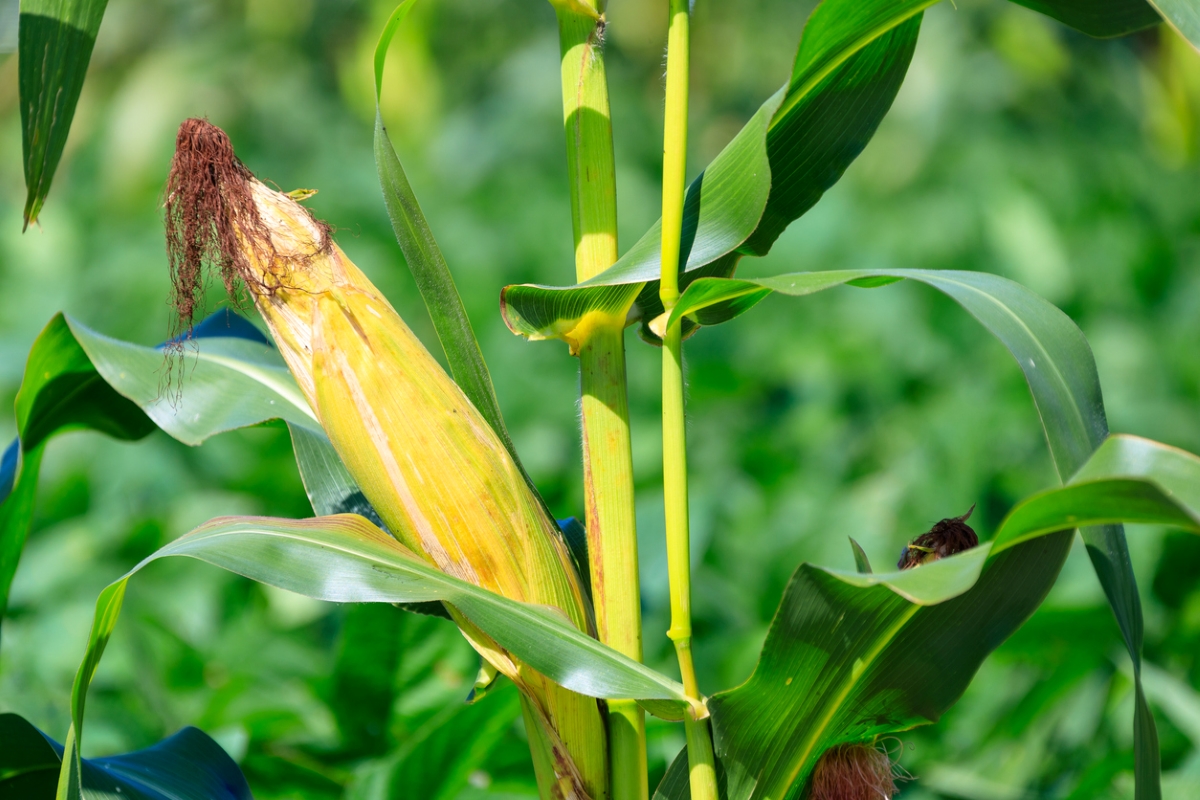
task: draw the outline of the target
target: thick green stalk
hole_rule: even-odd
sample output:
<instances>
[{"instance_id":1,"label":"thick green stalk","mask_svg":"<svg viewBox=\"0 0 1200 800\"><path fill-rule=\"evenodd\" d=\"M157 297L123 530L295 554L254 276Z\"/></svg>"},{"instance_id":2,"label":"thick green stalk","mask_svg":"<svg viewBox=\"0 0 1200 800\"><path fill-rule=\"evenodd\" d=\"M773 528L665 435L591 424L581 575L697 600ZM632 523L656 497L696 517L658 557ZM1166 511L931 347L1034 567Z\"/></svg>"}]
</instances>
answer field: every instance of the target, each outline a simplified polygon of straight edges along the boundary
<instances>
[{"instance_id":1,"label":"thick green stalk","mask_svg":"<svg viewBox=\"0 0 1200 800\"><path fill-rule=\"evenodd\" d=\"M678 322L667 330L663 342L662 402L663 406L663 456L665 515L672 624L667 634L675 644L683 685L693 703L685 722L691 796L695 800L718 800L715 761L707 719L695 674L691 648L690 556L686 443L681 330ZM686 172L689 48L689 0L670 0L670 18L668 38L664 145L660 298L668 314L679 298L678 279Z\"/></svg>"},{"instance_id":2,"label":"thick green stalk","mask_svg":"<svg viewBox=\"0 0 1200 800\"><path fill-rule=\"evenodd\" d=\"M640 597L624 343L624 317L597 319L587 338L580 342L583 456L590 573L598 637L605 643L640 662L642 656ZM617 261L615 166L607 85L603 56L604 8L586 1L559 10L564 119L567 141L577 280L583 281L603 271ZM615 800L645 800L648 796L644 711L633 701L610 701L608 722L611 796Z\"/></svg>"}]
</instances>

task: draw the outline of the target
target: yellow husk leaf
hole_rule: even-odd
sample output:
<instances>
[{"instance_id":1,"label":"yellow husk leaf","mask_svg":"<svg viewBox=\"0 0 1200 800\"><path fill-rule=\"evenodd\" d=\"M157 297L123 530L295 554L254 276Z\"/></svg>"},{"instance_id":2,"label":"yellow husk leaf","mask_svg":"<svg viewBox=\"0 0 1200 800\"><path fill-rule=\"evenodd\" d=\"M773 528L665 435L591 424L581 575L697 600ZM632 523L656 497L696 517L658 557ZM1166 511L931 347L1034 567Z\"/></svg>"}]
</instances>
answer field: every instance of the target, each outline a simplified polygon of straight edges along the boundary
<instances>
[{"instance_id":1,"label":"yellow husk leaf","mask_svg":"<svg viewBox=\"0 0 1200 800\"><path fill-rule=\"evenodd\" d=\"M394 536L446 573L513 599L557 608L581 630L590 630L581 584L553 520L548 519L498 436L374 286L298 203L250 178L254 201L275 252L247 246L253 296L290 368L343 461ZM555 797L601 800L607 796L605 727L596 700L567 691L515 660L453 609L452 613L470 642L498 670L520 686L553 753L553 793Z\"/></svg>"}]
</instances>

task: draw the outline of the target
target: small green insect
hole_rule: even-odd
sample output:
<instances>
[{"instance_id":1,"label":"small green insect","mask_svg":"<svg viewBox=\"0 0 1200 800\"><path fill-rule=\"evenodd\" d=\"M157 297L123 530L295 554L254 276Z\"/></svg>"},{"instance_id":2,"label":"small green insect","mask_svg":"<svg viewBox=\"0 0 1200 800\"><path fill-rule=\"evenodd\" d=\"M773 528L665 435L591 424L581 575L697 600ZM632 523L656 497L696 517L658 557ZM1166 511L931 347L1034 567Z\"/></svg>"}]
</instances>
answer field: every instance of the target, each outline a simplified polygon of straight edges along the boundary
<instances>
[{"instance_id":1,"label":"small green insect","mask_svg":"<svg viewBox=\"0 0 1200 800\"><path fill-rule=\"evenodd\" d=\"M977 534L966 522L973 512L974 504L963 516L940 520L930 530L911 541L903 550L897 565L900 570L913 568L978 546L979 542Z\"/></svg>"}]
</instances>

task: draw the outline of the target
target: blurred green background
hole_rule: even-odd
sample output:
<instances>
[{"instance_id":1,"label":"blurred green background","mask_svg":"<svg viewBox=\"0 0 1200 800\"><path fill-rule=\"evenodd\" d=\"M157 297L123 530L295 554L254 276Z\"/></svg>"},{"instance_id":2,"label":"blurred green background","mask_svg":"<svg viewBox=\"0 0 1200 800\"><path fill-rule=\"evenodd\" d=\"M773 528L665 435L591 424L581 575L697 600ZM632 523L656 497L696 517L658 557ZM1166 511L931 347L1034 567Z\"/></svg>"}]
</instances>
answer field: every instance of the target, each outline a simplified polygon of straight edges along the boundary
<instances>
[{"instance_id":1,"label":"blurred green background","mask_svg":"<svg viewBox=\"0 0 1200 800\"><path fill-rule=\"evenodd\" d=\"M1200 452L1200 57L1165 30L1099 43L1003 0L959 0L930 10L906 84L875 139L842 180L761 262L743 262L744 274L860 267L956 268L994 271L1022 282L1068 311L1095 350L1112 427ZM907 283L871 290L844 288L806 299L771 298L752 314L688 341L697 657L706 693L747 678L786 579L801 560L850 568L852 534L878 565L893 561L906 540L977 502L976 527L987 538L1013 503L1055 481L1033 405L1010 356L950 300ZM164 339L170 320L159 198L180 120L202 114L228 130L249 168L283 188L319 188L309 204L427 342L432 331L385 218L371 153L371 51L394 0L113 0L107 14L62 166L39 226L21 234L23 186L15 56L0 62L0 397L10 409L31 341L58 309L104 332L148 344ZM206 729L240 762L259 798L405 797L405 755L461 710L479 662L450 623L378 607L337 607L263 588L201 564L162 562L138 577L91 693L85 756L142 748L190 723ZM573 269L554 15L546 2L441 0L418 5L393 46L382 104L389 128L469 307L517 447L557 516L582 515L576 363L559 344L518 341L498 319L497 292L507 282L570 283ZM15 711L62 739L69 693L98 590L155 548L215 514L309 515L285 429L266 427L223 435L194 450L157 433L135 445L74 433L54 441L46 458L34 532L17 575L0 651L0 711ZM1080 544L1050 598L1029 624L990 658L963 700L940 724L902 735L889 744L913 777L903 799L1132 798L1130 664ZM1146 612L1147 689L1158 718L1167 798L1200 797L1200 538L1136 526L1128 531ZM700 2L694 20L691 173L711 159L786 76L811 1ZM657 218L665 8L639 0L610 0L608 46L623 248ZM670 673L657 395L659 353L628 334L648 662ZM504 697L461 798L536 797L521 729ZM652 782L684 743L677 726L651 724ZM16 428L4 413L0 433L7 443Z\"/></svg>"}]
</instances>

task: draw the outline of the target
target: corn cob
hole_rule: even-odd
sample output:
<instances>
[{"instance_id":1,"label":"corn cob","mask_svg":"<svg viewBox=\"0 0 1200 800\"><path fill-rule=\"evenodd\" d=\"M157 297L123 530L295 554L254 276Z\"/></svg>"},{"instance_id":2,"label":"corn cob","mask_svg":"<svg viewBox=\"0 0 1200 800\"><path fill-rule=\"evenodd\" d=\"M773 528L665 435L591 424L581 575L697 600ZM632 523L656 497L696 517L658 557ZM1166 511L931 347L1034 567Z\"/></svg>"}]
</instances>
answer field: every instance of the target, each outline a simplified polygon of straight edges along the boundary
<instances>
[{"instance_id":1,"label":"corn cob","mask_svg":"<svg viewBox=\"0 0 1200 800\"><path fill-rule=\"evenodd\" d=\"M224 132L204 120L188 120L181 126L166 195L168 243L177 307L186 325L199 303L204 263L218 268L231 294L239 281L248 287L283 356L342 460L395 537L447 573L512 599L556 608L581 630L590 630L584 593L559 531L544 511L498 436L381 294L331 239L329 230L289 196L264 186L238 161ZM540 760L539 784L553 797L601 800L607 796L605 728L597 701L568 691L519 662L451 608L465 636L489 663L516 683L525 695L527 715L540 729L529 736L548 745L552 758Z\"/></svg>"}]
</instances>

